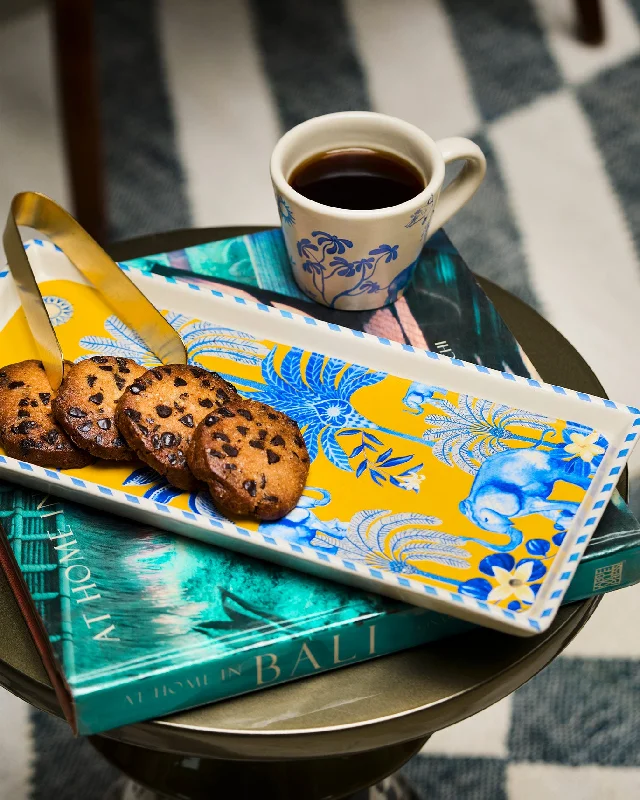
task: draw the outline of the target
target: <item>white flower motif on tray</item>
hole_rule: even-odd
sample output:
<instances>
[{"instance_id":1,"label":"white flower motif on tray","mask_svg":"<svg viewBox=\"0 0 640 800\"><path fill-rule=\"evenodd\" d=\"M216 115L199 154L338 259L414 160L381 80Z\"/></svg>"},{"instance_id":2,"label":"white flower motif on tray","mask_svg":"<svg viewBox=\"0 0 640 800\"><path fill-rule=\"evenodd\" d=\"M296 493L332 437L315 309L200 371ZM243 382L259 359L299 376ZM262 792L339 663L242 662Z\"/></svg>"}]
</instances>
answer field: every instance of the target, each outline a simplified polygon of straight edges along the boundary
<instances>
[{"instance_id":1,"label":"white flower motif on tray","mask_svg":"<svg viewBox=\"0 0 640 800\"><path fill-rule=\"evenodd\" d=\"M571 455L578 456L584 461L590 463L595 457L604 453L604 448L596 444L599 437L599 433L595 431L587 435L576 433L570 434L570 443L565 446L564 450Z\"/></svg>"},{"instance_id":2,"label":"white flower motif on tray","mask_svg":"<svg viewBox=\"0 0 640 800\"><path fill-rule=\"evenodd\" d=\"M498 602L514 596L518 601L529 604L533 603L535 599L535 594L528 584L531 578L534 562L530 560L522 563L511 571L505 569L499 566L493 566L493 575L497 582L496 586L492 589L487 598L488 602Z\"/></svg>"},{"instance_id":3,"label":"white flower motif on tray","mask_svg":"<svg viewBox=\"0 0 640 800\"><path fill-rule=\"evenodd\" d=\"M417 493L420 491L421 485L425 478L424 474L420 474L413 472L405 476L398 477L398 480L403 489L416 492Z\"/></svg>"}]
</instances>

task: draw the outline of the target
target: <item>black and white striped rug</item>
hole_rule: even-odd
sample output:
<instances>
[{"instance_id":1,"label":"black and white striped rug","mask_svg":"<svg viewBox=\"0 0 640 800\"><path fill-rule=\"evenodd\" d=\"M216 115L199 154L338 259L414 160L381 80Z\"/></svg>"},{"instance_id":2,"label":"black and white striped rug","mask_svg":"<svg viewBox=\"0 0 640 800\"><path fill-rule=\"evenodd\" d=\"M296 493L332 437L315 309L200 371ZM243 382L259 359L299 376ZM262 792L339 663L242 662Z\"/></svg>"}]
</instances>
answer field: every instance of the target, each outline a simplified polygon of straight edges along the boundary
<instances>
[{"instance_id":1,"label":"black and white striped rug","mask_svg":"<svg viewBox=\"0 0 640 800\"><path fill-rule=\"evenodd\" d=\"M111 237L120 238L185 226L278 223L268 175L270 149L284 129L312 115L344 109L373 109L403 117L438 138L463 134L477 141L489 157L489 174L477 198L448 225L448 232L472 267L532 303L579 348L614 399L638 404L640 380L635 354L640 322L640 0L603 0L608 31L605 45L590 49L574 39L572 0L97 0L102 102L106 141ZM418 796L435 800L623 800L640 794L640 588L611 594L565 655L516 694L475 717L436 736L405 771ZM12 2L17 11L9 15L0 1L0 211L15 192L28 188L40 189L67 204L45 4ZM0 690L0 800L98 800L116 778L85 742L73 742L63 726Z\"/></svg>"}]
</instances>

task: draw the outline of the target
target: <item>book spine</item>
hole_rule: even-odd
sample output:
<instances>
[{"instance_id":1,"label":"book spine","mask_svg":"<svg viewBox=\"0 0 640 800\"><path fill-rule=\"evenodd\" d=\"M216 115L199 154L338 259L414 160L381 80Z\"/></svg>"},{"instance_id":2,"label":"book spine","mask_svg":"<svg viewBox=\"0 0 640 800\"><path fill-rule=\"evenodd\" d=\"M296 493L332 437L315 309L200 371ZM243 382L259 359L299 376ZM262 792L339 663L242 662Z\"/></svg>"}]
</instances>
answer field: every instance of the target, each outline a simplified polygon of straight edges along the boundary
<instances>
[{"instance_id":1,"label":"book spine","mask_svg":"<svg viewBox=\"0 0 640 800\"><path fill-rule=\"evenodd\" d=\"M420 609L406 607L396 613L375 615L357 625L349 624L328 629L315 635L290 638L253 648L249 651L163 671L159 674L144 677L134 676L127 682L86 691L74 687L76 720L79 734L89 735L149 718L155 718L187 709L346 666L457 634L472 627L470 623Z\"/></svg>"},{"instance_id":2,"label":"book spine","mask_svg":"<svg viewBox=\"0 0 640 800\"><path fill-rule=\"evenodd\" d=\"M351 623L320 632L314 636L292 638L254 648L244 655L239 653L205 662L179 667L154 675L86 692L75 690L75 714L79 733L89 735L148 718L158 717L346 666L453 636L473 628L473 624L423 609L407 607L396 613L381 614L358 625ZM572 603L640 582L640 545L614 553L606 553L581 561L563 603Z\"/></svg>"},{"instance_id":3,"label":"book spine","mask_svg":"<svg viewBox=\"0 0 640 800\"><path fill-rule=\"evenodd\" d=\"M593 558L583 558L578 567L563 601L564 604L574 602L622 588L630 586L640 582L640 544L614 553L605 553Z\"/></svg>"}]
</instances>

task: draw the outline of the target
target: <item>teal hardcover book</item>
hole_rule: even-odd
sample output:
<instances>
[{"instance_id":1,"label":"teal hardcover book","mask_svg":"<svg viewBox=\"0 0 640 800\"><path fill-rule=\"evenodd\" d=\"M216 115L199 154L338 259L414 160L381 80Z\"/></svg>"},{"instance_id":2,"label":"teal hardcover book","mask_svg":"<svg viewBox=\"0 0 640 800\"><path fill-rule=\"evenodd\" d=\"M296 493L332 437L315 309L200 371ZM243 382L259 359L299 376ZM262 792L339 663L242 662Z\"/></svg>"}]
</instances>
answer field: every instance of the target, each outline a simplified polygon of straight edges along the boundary
<instances>
[{"instance_id":1,"label":"teal hardcover book","mask_svg":"<svg viewBox=\"0 0 640 800\"><path fill-rule=\"evenodd\" d=\"M0 558L22 605L71 725L80 733L95 733L347 665L462 632L469 623L365 593L133 523L5 484L0 486L0 518L9 547L0 549ZM372 312L336 312L313 305L313 314L332 321L524 375L531 371L515 340L446 237L439 233L427 244L409 292L390 307ZM310 307L290 279L280 231L272 231L135 260L127 265L183 279L216 281L257 300L309 313ZM579 568L565 601L569 602L640 580L640 528L619 495L610 504ZM176 491L157 475L142 469L132 473L150 498L161 499ZM308 497L293 513L287 523L312 532L320 498ZM421 413L421 397L415 399L415 413Z\"/></svg>"}]
</instances>

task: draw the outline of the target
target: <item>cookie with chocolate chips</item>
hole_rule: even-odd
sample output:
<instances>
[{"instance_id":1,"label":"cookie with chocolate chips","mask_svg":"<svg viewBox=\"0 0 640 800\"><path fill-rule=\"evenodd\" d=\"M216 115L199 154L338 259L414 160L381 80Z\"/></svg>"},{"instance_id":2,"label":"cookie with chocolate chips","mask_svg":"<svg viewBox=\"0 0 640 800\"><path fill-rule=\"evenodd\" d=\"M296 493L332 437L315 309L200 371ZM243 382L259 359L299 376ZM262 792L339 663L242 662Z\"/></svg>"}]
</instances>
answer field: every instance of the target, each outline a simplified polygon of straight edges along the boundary
<instances>
[{"instance_id":1,"label":"cookie with chocolate chips","mask_svg":"<svg viewBox=\"0 0 640 800\"><path fill-rule=\"evenodd\" d=\"M168 481L178 488L189 491L197 489L197 483L188 468L186 454L197 425L210 411L239 397L235 388L217 374L195 366L169 365L151 369L136 379L123 393L117 405L116 422L118 428L130 447L141 460L166 477Z\"/></svg>"},{"instance_id":2,"label":"cookie with chocolate chips","mask_svg":"<svg viewBox=\"0 0 640 800\"><path fill-rule=\"evenodd\" d=\"M55 397L40 361L28 360L0 368L0 440L7 455L39 466L63 469L79 468L88 465L93 459L89 454L77 448L53 417L52 406Z\"/></svg>"},{"instance_id":3,"label":"cookie with chocolate chips","mask_svg":"<svg viewBox=\"0 0 640 800\"><path fill-rule=\"evenodd\" d=\"M188 461L194 476L208 485L214 502L221 512L227 515L251 516L263 520L280 519L295 507L303 491L309 470L309 455L297 423L286 415L264 404L249 400L240 400L222 406L206 416L197 429L188 453Z\"/></svg>"},{"instance_id":4,"label":"cookie with chocolate chips","mask_svg":"<svg viewBox=\"0 0 640 800\"><path fill-rule=\"evenodd\" d=\"M118 430L115 421L116 405L126 386L145 373L146 369L130 359L98 355L78 362L65 372L65 378L52 405L55 419L79 448L86 450L96 457L111 460L128 460L135 457Z\"/></svg>"}]
</instances>

